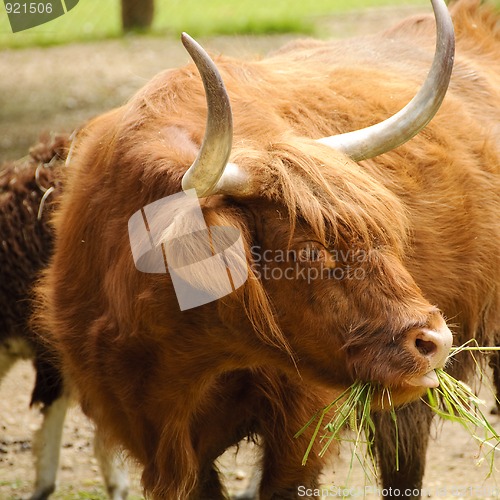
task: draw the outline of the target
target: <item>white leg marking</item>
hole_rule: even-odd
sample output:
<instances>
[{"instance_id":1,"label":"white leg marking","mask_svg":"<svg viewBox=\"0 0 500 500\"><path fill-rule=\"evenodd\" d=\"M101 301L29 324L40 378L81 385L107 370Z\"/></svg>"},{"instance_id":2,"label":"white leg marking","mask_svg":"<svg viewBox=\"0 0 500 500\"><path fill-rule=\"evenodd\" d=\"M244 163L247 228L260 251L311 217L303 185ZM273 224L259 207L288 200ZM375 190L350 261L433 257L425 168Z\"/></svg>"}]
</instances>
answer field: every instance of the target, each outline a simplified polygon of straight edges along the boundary
<instances>
[{"instance_id":1,"label":"white leg marking","mask_svg":"<svg viewBox=\"0 0 500 500\"><path fill-rule=\"evenodd\" d=\"M127 467L122 452L113 447L109 447L106 440L98 428L96 428L94 439L94 452L99 464L108 493L111 500L124 500L127 498L129 489L129 480Z\"/></svg>"},{"instance_id":2,"label":"white leg marking","mask_svg":"<svg viewBox=\"0 0 500 500\"><path fill-rule=\"evenodd\" d=\"M46 498L55 490L55 483L59 460L63 428L64 421L68 404L68 397L64 395L55 401L49 407L44 410L44 416L42 426L36 433L34 439L33 451L35 456L36 475L35 490L30 500L41 500Z\"/></svg>"}]
</instances>

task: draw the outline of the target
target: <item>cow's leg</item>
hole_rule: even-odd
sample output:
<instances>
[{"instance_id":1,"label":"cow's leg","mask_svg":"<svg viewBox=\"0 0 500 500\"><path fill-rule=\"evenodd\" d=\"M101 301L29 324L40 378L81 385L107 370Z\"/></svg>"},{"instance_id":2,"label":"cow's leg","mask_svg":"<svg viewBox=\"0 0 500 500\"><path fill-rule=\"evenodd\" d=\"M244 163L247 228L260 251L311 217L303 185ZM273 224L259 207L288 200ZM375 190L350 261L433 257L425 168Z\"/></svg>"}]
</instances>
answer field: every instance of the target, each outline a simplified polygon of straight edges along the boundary
<instances>
[{"instance_id":1,"label":"cow's leg","mask_svg":"<svg viewBox=\"0 0 500 500\"><path fill-rule=\"evenodd\" d=\"M496 403L494 407L492 408L491 413L494 414L500 414L500 352L494 352L490 358L490 365L492 369L493 373L493 382L495 390Z\"/></svg>"},{"instance_id":2,"label":"cow's leg","mask_svg":"<svg viewBox=\"0 0 500 500\"><path fill-rule=\"evenodd\" d=\"M96 427L94 437L94 454L98 461L108 495L111 500L124 500L128 497L129 487L129 480L127 468L125 461L121 452L118 450L108 446L107 442L99 428Z\"/></svg>"},{"instance_id":3,"label":"cow's leg","mask_svg":"<svg viewBox=\"0 0 500 500\"><path fill-rule=\"evenodd\" d=\"M254 376L251 372L241 371L226 374L220 378L220 383L224 390L219 393L213 394L211 399L212 403L210 410L203 414L203 418L193 426L192 437L200 467L199 480L199 485L191 500L220 500L229 498L228 492L221 480L220 475L214 463L217 458L226 450L254 432L254 413L259 406L260 394L255 392Z\"/></svg>"},{"instance_id":4,"label":"cow's leg","mask_svg":"<svg viewBox=\"0 0 500 500\"><path fill-rule=\"evenodd\" d=\"M310 433L298 439L294 439L294 435L322 404L315 397L311 398L312 390L308 391L299 384L298 388L284 376L271 372L253 372L241 371L222 376L220 382L224 389L219 398L214 394L211 409L203 414L203 420L193 426L193 440L200 465L200 478L199 487L190 500L220 500L228 498L227 493L220 481L219 475L213 464L214 460L228 448L250 435L259 434L264 451L261 468L252 479L251 484L246 491L232 497L237 500L307 498L298 494L298 486L303 485L309 486L314 485L324 463L314 455L305 467L300 464L310 438ZM276 405L283 401L287 401L286 408Z\"/></svg>"},{"instance_id":5,"label":"cow's leg","mask_svg":"<svg viewBox=\"0 0 500 500\"><path fill-rule=\"evenodd\" d=\"M263 446L263 456L261 464L261 474L254 478L254 485L238 498L268 500L309 498L301 493L298 487L313 488L317 486L317 480L324 464L324 459L317 456L316 445L306 465L302 466L302 460L313 431L309 429L299 438L295 440L294 435L324 403L312 388L304 386L302 381L292 381L285 376L271 371L262 373L245 371L226 375L221 383L225 388L219 400L214 396L212 400L213 407L203 415L203 420L192 427L198 431L192 435L201 468L199 490L191 497L197 500L202 499L219 500L227 497L216 470L212 466L213 462L224 450L237 443L246 436L257 433ZM256 494L257 483L260 483L260 495Z\"/></svg>"},{"instance_id":6,"label":"cow's leg","mask_svg":"<svg viewBox=\"0 0 500 500\"><path fill-rule=\"evenodd\" d=\"M229 497L225 488L221 480L219 472L216 466L212 464L206 467L200 474L200 484L197 492L192 495L192 500L227 500Z\"/></svg>"},{"instance_id":7,"label":"cow's leg","mask_svg":"<svg viewBox=\"0 0 500 500\"><path fill-rule=\"evenodd\" d=\"M36 475L34 491L30 498L34 500L43 500L48 498L55 488L55 482L58 465L63 425L68 402L66 396L62 395L62 385L59 377L54 377L54 368L36 358L35 364L36 374L36 380L31 403L40 403L44 406L42 410L43 418L42 425L34 437L33 450L35 458L35 470ZM32 357L34 353L29 343L27 343L24 339L9 339L0 345L0 381L18 359Z\"/></svg>"},{"instance_id":8,"label":"cow's leg","mask_svg":"<svg viewBox=\"0 0 500 500\"><path fill-rule=\"evenodd\" d=\"M431 421L433 415L430 409L420 400L397 410L397 429L390 414L386 412L374 413L373 418L375 425L375 450L379 464L383 488L387 491L421 490L425 466L427 448ZM404 497L415 499L420 498L420 495ZM386 496L385 498L395 498L396 496ZM400 463L397 471L396 463ZM398 443L396 447L396 438Z\"/></svg>"},{"instance_id":9,"label":"cow's leg","mask_svg":"<svg viewBox=\"0 0 500 500\"><path fill-rule=\"evenodd\" d=\"M61 375L58 369L53 362L52 355L45 351L40 350L41 345L34 353L34 365L36 373L35 385L31 399L31 405L40 404L43 417L42 425L35 435L33 449L35 464L36 475L34 492L31 497L32 500L46 499L54 491L59 460L64 421L69 401L68 395L64 391Z\"/></svg>"},{"instance_id":10,"label":"cow's leg","mask_svg":"<svg viewBox=\"0 0 500 500\"><path fill-rule=\"evenodd\" d=\"M299 445L285 440L294 438L287 433L283 436L282 446L276 441L265 443L264 459L262 465L262 476L259 500L279 500L310 499L315 498L306 494L307 490L312 490L318 487L318 479L324 464L323 460L312 454L304 467L300 464L308 443L303 442Z\"/></svg>"},{"instance_id":11,"label":"cow's leg","mask_svg":"<svg viewBox=\"0 0 500 500\"><path fill-rule=\"evenodd\" d=\"M262 417L259 423L259 432L263 439L264 452L262 463L262 477L260 489L260 500L266 500L305 499L310 498L306 492L318 487L318 479L327 458L317 456L320 446L317 439L308 458L306 465L302 465L303 458L313 433L314 425L310 426L300 437L294 438L295 433L303 427L315 413L319 409L325 405L325 400L319 399L317 392L306 386L300 381L295 382L282 378L280 387L274 387L281 392L274 397L270 396L267 402L269 406L268 410ZM329 452L335 451L333 443ZM279 408L275 405L276 400L280 403Z\"/></svg>"},{"instance_id":12,"label":"cow's leg","mask_svg":"<svg viewBox=\"0 0 500 500\"><path fill-rule=\"evenodd\" d=\"M55 488L56 475L58 467L63 427L65 417L68 404L68 399L66 395L63 395L42 409L43 417L42 425L35 435L33 449L35 457L36 478L35 483L35 489L30 500L43 500L48 498Z\"/></svg>"}]
</instances>

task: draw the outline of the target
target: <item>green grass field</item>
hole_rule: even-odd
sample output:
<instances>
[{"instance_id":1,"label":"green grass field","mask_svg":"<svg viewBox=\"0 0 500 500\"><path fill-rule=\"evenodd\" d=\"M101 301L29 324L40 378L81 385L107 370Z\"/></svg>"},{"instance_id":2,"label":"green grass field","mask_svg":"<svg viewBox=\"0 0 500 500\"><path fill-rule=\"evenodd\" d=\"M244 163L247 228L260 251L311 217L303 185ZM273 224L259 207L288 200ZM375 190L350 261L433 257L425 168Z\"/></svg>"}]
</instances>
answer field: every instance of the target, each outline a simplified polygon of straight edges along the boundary
<instances>
[{"instance_id":1,"label":"green grass field","mask_svg":"<svg viewBox=\"0 0 500 500\"><path fill-rule=\"evenodd\" d=\"M156 0L156 14L152 34L177 36L181 31L186 31L194 36L218 34L254 34L294 32L315 33L315 21L320 17L344 11L388 5L425 5L429 0L313 0L275 0L271 2L267 0ZM0 49L42 45L49 45L80 41L99 40L121 36L119 0L80 0L79 4L66 14L46 24L13 34L10 27L4 4L0 1Z\"/></svg>"}]
</instances>

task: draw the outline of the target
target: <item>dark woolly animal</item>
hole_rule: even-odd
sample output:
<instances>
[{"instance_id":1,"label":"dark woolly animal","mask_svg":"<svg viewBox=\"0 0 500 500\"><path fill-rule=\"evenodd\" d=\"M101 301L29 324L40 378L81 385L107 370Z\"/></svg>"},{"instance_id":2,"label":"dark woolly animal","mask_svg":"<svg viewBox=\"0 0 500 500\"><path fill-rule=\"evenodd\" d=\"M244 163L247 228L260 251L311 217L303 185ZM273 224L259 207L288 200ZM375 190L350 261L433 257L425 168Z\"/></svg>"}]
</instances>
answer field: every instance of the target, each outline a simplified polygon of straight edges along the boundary
<instances>
[{"instance_id":1,"label":"dark woolly animal","mask_svg":"<svg viewBox=\"0 0 500 500\"><path fill-rule=\"evenodd\" d=\"M43 424L36 436L34 447L36 462L36 481L32 499L45 499L54 491L62 431L68 400L61 374L55 363L55 355L31 328L29 322L32 310L31 289L40 270L47 264L53 248L53 232L48 220L54 204L61 191L60 178L70 143L68 135L41 136L40 142L30 150L30 154L22 160L0 165L0 382L17 359L32 359L37 374L30 405L40 405L44 416ZM118 499L126 498L127 481L111 454L99 449L100 443L96 440L98 456L112 497Z\"/></svg>"},{"instance_id":2,"label":"dark woolly animal","mask_svg":"<svg viewBox=\"0 0 500 500\"><path fill-rule=\"evenodd\" d=\"M40 403L48 407L58 398L62 396L63 388L61 375L27 324L31 313L30 290L39 270L46 265L52 251L53 241L52 231L48 223L48 215L52 202L60 190L60 185L57 179L59 171L66 157L69 140L67 136L60 135L53 138L47 136L42 138L39 144L32 148L29 156L21 161L2 165L0 169L0 261L1 265L0 296L1 311L0 320L0 336L6 355L12 354L11 360L15 361L15 351L21 355L22 351L35 357L36 381L31 404ZM44 194L50 187L54 191L45 206L45 211L42 203ZM9 367L7 363L2 363L2 376ZM20 342L28 349L20 348Z\"/></svg>"}]
</instances>

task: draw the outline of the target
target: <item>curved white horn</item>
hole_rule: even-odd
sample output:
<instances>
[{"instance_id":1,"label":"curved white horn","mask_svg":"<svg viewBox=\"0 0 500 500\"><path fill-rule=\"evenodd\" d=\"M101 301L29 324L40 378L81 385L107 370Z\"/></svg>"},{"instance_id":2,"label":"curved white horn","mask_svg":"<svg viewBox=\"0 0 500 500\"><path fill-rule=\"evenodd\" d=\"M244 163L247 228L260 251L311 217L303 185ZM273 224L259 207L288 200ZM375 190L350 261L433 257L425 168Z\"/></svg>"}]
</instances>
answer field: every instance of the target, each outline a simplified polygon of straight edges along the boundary
<instances>
[{"instance_id":1,"label":"curved white horn","mask_svg":"<svg viewBox=\"0 0 500 500\"><path fill-rule=\"evenodd\" d=\"M445 2L441 0L431 0L436 20L437 30L436 51L430 71L423 85L415 96L406 106L393 116L377 124L355 131L319 139L318 142L345 153L356 161L370 158L380 155L397 147L408 141L427 125L438 110L445 96L449 83L453 66L455 44L453 24Z\"/></svg>"},{"instance_id":2,"label":"curved white horn","mask_svg":"<svg viewBox=\"0 0 500 500\"><path fill-rule=\"evenodd\" d=\"M183 190L195 188L199 198L218 193L223 194L245 194L248 188L248 179L246 174L234 164L228 163L232 145L233 129L232 114L229 98L220 74L216 66L206 52L195 40L185 33L182 33L182 42L198 69L204 85L208 109L206 129L201 148L194 162L183 176L182 185Z\"/></svg>"}]
</instances>

